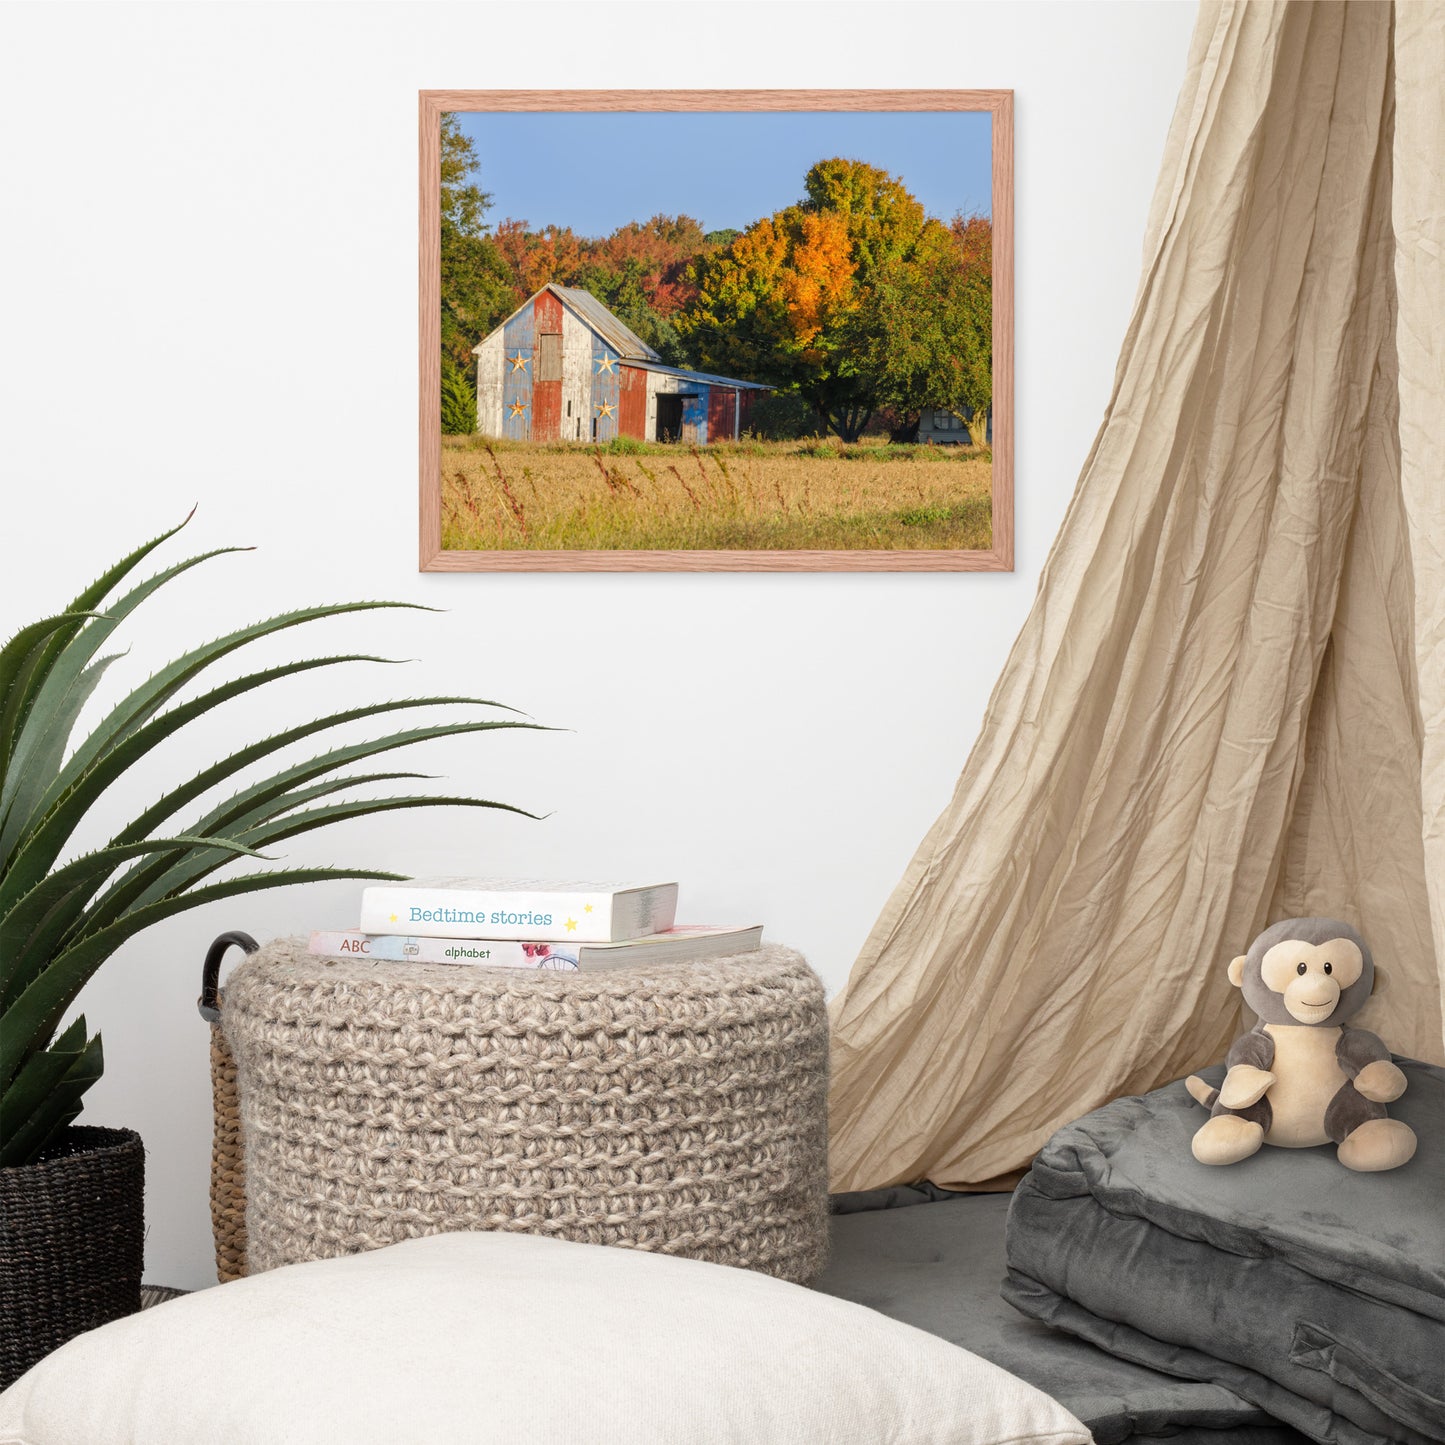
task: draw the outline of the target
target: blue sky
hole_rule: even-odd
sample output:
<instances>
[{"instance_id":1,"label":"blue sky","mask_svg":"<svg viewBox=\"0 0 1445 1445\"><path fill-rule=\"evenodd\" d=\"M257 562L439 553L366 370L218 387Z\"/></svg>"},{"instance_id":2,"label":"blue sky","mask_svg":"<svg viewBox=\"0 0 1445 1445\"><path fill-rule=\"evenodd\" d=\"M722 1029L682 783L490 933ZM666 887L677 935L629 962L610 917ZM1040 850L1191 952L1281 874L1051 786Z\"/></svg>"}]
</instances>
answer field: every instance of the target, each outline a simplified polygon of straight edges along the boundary
<instances>
[{"instance_id":1,"label":"blue sky","mask_svg":"<svg viewBox=\"0 0 1445 1445\"><path fill-rule=\"evenodd\" d=\"M692 215L707 229L738 228L802 198L805 171L817 160L839 155L862 160L898 175L931 214L948 221L956 212L990 215L991 123L987 112L611 113L489 113L462 113L461 127L476 143L482 187L493 194L490 224L509 218L566 226L585 236L602 236L631 220L644 220L657 213Z\"/></svg>"}]
</instances>

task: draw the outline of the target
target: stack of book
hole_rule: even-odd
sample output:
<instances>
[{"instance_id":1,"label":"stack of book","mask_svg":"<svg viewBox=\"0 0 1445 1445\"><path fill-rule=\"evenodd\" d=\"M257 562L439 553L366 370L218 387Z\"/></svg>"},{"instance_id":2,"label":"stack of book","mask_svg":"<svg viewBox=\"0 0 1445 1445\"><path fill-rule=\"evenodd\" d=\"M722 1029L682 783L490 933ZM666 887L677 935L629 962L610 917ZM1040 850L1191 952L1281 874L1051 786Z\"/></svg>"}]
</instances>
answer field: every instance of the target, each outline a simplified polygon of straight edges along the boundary
<instances>
[{"instance_id":1,"label":"stack of book","mask_svg":"<svg viewBox=\"0 0 1445 1445\"><path fill-rule=\"evenodd\" d=\"M353 932L316 932L311 935L310 952L380 961L414 961L537 969L597 970L639 962L673 962L754 951L760 946L762 926L675 925L678 884L552 883L534 881L443 878L367 887L363 892L359 928Z\"/></svg>"}]
</instances>

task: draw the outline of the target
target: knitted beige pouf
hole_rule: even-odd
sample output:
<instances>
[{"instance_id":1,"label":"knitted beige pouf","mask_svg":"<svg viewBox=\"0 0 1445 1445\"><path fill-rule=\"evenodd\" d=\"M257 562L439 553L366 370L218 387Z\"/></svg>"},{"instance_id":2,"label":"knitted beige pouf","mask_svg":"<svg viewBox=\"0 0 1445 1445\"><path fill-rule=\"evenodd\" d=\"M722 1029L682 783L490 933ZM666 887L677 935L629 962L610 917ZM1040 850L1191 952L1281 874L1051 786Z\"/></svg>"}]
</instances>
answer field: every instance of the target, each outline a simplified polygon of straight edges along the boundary
<instances>
[{"instance_id":1,"label":"knitted beige pouf","mask_svg":"<svg viewBox=\"0 0 1445 1445\"><path fill-rule=\"evenodd\" d=\"M268 944L238 967L225 989L223 1024L236 1061L245 1159L249 1271L380 1247L406 1238L451 1230L511 1230L695 1257L803 1282L822 1270L827 1250L826 1101L827 1025L821 984L798 953L776 946L729 958L581 973L341 960L311 955L300 938Z\"/></svg>"}]
</instances>

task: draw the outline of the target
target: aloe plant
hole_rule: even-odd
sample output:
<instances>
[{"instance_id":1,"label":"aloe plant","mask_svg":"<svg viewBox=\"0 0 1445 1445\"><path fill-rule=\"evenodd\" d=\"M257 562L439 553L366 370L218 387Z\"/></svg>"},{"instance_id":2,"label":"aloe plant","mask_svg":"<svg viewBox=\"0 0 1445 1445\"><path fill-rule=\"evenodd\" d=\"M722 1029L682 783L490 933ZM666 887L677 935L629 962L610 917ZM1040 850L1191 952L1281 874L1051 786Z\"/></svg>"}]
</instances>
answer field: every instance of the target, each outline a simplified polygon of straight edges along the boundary
<instances>
[{"instance_id":1,"label":"aloe plant","mask_svg":"<svg viewBox=\"0 0 1445 1445\"><path fill-rule=\"evenodd\" d=\"M332 822L398 809L443 805L497 809L534 816L507 804L467 797L422 795L346 799L335 796L359 785L425 778L414 771L355 772L351 766L411 744L458 734L539 726L525 721L456 719L411 726L347 744L327 735L346 724L385 714L458 705L503 706L483 699L445 696L372 703L306 721L237 750L168 790L97 849L60 861L77 828L111 786L176 732L228 700L286 677L344 663L389 661L364 654L338 654L290 661L220 683L186 701L173 701L201 674L247 644L326 617L372 609L414 606L395 602L340 603L296 610L244 627L187 652L134 688L82 737L73 738L80 713L115 656L99 654L116 627L167 583L214 557L248 548L223 548L187 558L118 593L121 584L148 555L185 526L184 522L129 554L78 596L66 611L21 628L0 651L0 1167L29 1163L75 1119L103 1067L101 1036L89 1034L83 1015L60 1031L60 1024L86 982L121 944L155 922L207 902L263 889L333 879L391 880L400 875L355 868L301 867L254 871L207 882L218 869L237 858L267 858L263 848ZM181 828L172 821L181 811L282 749L318 738L326 749L245 784Z\"/></svg>"}]
</instances>

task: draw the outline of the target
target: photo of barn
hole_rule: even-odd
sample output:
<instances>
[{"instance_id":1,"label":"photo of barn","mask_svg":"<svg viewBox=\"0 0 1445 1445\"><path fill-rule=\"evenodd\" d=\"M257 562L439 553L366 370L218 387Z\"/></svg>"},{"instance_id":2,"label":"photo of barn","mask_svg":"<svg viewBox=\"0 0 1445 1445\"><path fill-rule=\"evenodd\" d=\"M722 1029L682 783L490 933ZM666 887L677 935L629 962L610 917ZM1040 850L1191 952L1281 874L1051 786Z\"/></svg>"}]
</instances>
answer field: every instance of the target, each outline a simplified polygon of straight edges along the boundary
<instances>
[{"instance_id":1,"label":"photo of barn","mask_svg":"<svg viewBox=\"0 0 1445 1445\"><path fill-rule=\"evenodd\" d=\"M438 324L436 360L424 346L424 426L436 419L440 441L423 431L423 467L439 472L440 496L421 495L428 547L439 510L438 550L461 570L532 567L522 554L553 554L538 566L634 570L697 566L703 571L764 564L810 571L851 555L918 554L901 566L938 570L994 564L992 408L993 278L994 111L515 111L487 108L440 113L438 167L423 198L431 236L431 184L437 185L435 251L424 236L424 336ZM626 164L576 164L591 156L629 158Z\"/></svg>"},{"instance_id":2,"label":"photo of barn","mask_svg":"<svg viewBox=\"0 0 1445 1445\"><path fill-rule=\"evenodd\" d=\"M477 345L477 430L484 435L522 441L574 440L604 442L619 436L645 441L678 441L696 444L735 440L748 430L752 401L770 386L670 366L647 344L586 290L548 283Z\"/></svg>"}]
</instances>

